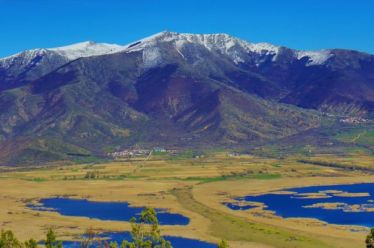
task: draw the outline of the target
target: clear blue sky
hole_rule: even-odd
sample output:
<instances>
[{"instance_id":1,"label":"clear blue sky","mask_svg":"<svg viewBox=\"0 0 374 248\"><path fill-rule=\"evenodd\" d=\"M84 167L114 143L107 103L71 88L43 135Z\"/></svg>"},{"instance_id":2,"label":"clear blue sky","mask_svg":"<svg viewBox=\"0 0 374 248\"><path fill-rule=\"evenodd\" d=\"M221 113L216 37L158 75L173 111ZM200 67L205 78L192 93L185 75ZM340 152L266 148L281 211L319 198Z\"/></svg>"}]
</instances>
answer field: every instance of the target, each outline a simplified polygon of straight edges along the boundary
<instances>
[{"instance_id":1,"label":"clear blue sky","mask_svg":"<svg viewBox=\"0 0 374 248\"><path fill-rule=\"evenodd\" d=\"M164 30L179 32L202 33L227 33L254 42L264 41L293 48L302 49L343 48L354 49L374 53L374 0L195 0L0 0L0 58L26 49L45 47L55 47L88 40L112 43L125 44Z\"/></svg>"}]
</instances>

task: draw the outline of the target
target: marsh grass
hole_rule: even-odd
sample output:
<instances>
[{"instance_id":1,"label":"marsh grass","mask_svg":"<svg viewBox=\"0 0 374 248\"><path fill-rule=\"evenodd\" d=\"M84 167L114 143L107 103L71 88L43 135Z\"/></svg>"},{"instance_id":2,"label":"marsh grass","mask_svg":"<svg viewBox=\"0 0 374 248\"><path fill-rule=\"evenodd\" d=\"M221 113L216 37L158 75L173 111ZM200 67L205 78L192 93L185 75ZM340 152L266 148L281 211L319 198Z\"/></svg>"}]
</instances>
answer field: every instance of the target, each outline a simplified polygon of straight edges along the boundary
<instances>
[{"instance_id":1,"label":"marsh grass","mask_svg":"<svg viewBox=\"0 0 374 248\"><path fill-rule=\"evenodd\" d=\"M230 215L204 205L195 200L190 189L181 189L179 190L173 190L172 193L184 207L209 219L212 222L210 226L212 235L224 239L234 241L246 241L262 243L281 248L314 248L316 247L323 248L334 247L319 240L300 234L281 229L274 226L251 222L243 218Z\"/></svg>"}]
</instances>

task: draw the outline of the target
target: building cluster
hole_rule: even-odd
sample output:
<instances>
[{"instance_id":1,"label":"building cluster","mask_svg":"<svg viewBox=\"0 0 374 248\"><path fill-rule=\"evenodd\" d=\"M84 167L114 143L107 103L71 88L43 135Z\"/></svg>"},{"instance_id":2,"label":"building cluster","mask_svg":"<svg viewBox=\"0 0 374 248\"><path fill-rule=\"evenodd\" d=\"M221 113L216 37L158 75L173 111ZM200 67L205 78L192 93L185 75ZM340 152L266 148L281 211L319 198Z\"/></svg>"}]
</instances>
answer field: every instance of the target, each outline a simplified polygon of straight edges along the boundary
<instances>
[{"instance_id":1,"label":"building cluster","mask_svg":"<svg viewBox=\"0 0 374 248\"><path fill-rule=\"evenodd\" d=\"M168 150L162 147L155 147L151 149L133 148L125 149L121 151L112 152L107 154L108 156L113 157L138 157L147 156L151 154L152 152L163 153L167 153L175 151L173 150Z\"/></svg>"},{"instance_id":2,"label":"building cluster","mask_svg":"<svg viewBox=\"0 0 374 248\"><path fill-rule=\"evenodd\" d=\"M237 152L231 152L227 154L229 155L227 156L232 157L239 157L241 154Z\"/></svg>"},{"instance_id":3,"label":"building cluster","mask_svg":"<svg viewBox=\"0 0 374 248\"><path fill-rule=\"evenodd\" d=\"M113 152L112 153L108 153L107 155L113 157L132 157L141 156L145 156L150 154L151 150L145 149L125 149L125 150Z\"/></svg>"},{"instance_id":4,"label":"building cluster","mask_svg":"<svg viewBox=\"0 0 374 248\"><path fill-rule=\"evenodd\" d=\"M358 117L347 117L349 118L341 119L340 122L344 123L353 124L357 124L368 123L370 120Z\"/></svg>"}]
</instances>

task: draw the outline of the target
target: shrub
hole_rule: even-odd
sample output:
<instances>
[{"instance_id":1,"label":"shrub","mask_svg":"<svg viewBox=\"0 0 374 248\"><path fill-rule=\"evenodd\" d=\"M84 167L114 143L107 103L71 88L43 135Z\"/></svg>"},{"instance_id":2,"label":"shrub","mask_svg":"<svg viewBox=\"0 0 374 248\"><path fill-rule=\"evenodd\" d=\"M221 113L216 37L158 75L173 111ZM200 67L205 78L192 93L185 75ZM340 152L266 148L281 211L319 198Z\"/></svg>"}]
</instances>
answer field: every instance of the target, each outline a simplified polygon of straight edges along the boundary
<instances>
[{"instance_id":1,"label":"shrub","mask_svg":"<svg viewBox=\"0 0 374 248\"><path fill-rule=\"evenodd\" d=\"M374 228L373 228L369 231L371 232L367 235L366 239L365 243L366 241L366 247L369 248L374 248Z\"/></svg>"},{"instance_id":2,"label":"shrub","mask_svg":"<svg viewBox=\"0 0 374 248\"><path fill-rule=\"evenodd\" d=\"M228 243L224 240L221 240L221 241L218 246L218 248L229 248L229 247Z\"/></svg>"}]
</instances>

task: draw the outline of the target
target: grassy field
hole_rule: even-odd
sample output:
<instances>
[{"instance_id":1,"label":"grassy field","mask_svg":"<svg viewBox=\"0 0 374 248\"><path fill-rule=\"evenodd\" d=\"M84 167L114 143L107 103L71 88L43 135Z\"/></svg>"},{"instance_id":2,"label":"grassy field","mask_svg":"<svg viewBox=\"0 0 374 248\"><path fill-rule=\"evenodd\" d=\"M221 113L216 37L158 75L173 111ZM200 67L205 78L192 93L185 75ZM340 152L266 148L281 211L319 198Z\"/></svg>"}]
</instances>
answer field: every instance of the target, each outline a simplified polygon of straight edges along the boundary
<instances>
[{"instance_id":1,"label":"grassy field","mask_svg":"<svg viewBox=\"0 0 374 248\"><path fill-rule=\"evenodd\" d=\"M161 208L168 208L171 212L180 213L189 217L191 221L188 226L162 226L163 233L205 240L211 242L217 242L223 238L228 240L232 247L348 247L364 247L364 239L367 231L365 228L328 225L317 220L309 219L283 219L265 211L232 211L221 203L229 201L235 196L263 193L273 190L280 190L288 187L312 185L363 182L374 182L374 177L364 170L349 170L352 165L362 168L371 168L374 163L374 158L364 154L349 154L344 157L329 155L317 155L305 158L297 156L280 159L273 159L244 155L231 157L225 152L216 152L195 158L191 158L187 156L171 157L164 155L156 155L148 159L120 160L97 164L57 165L53 167L25 168L11 169L2 167L0 177L1 182L0 197L0 223L2 229L12 229L23 240L31 237L42 238L47 227L54 227L61 238L71 239L91 227L99 231L115 231L130 230L127 222L103 221L80 217L66 217L53 212L40 212L31 210L26 207L27 203L42 198L56 196L64 196L102 201L126 201L135 206L149 206ZM325 166L331 163L342 165L338 167Z\"/></svg>"},{"instance_id":2,"label":"grassy field","mask_svg":"<svg viewBox=\"0 0 374 248\"><path fill-rule=\"evenodd\" d=\"M341 141L349 143L353 143L361 145L374 146L374 129L362 128L358 128L344 132L341 132L336 135L336 138Z\"/></svg>"}]
</instances>

